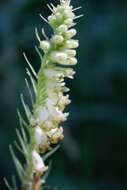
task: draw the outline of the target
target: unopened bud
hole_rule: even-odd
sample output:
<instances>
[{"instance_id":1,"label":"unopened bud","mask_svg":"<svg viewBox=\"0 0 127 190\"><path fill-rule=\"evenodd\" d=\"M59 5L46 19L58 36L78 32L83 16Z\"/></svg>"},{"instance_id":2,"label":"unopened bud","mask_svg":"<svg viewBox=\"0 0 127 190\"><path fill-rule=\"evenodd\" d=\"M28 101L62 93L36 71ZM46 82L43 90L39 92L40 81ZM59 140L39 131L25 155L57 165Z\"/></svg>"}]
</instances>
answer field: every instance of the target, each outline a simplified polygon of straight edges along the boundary
<instances>
[{"instance_id":1,"label":"unopened bud","mask_svg":"<svg viewBox=\"0 0 127 190\"><path fill-rule=\"evenodd\" d=\"M71 29L66 32L66 36L67 38L71 38L76 35L77 31L75 29Z\"/></svg>"},{"instance_id":2,"label":"unopened bud","mask_svg":"<svg viewBox=\"0 0 127 190\"><path fill-rule=\"evenodd\" d=\"M58 12L55 14L57 20L59 21L57 22L61 22L63 17L62 18L62 14Z\"/></svg>"},{"instance_id":3,"label":"unopened bud","mask_svg":"<svg viewBox=\"0 0 127 190\"><path fill-rule=\"evenodd\" d=\"M47 52L48 51L50 47L50 43L48 41L44 40L45 41L40 41L40 48L45 52Z\"/></svg>"},{"instance_id":4,"label":"unopened bud","mask_svg":"<svg viewBox=\"0 0 127 190\"><path fill-rule=\"evenodd\" d=\"M69 27L71 27L73 24L73 19L69 18L65 20L64 23L66 25Z\"/></svg>"},{"instance_id":5,"label":"unopened bud","mask_svg":"<svg viewBox=\"0 0 127 190\"><path fill-rule=\"evenodd\" d=\"M57 31L61 34L67 31L68 28L67 27L65 24L60 25L57 29Z\"/></svg>"},{"instance_id":6,"label":"unopened bud","mask_svg":"<svg viewBox=\"0 0 127 190\"><path fill-rule=\"evenodd\" d=\"M56 11L63 12L64 8L63 6L58 5L56 9ZM62 1L63 0L61 0L61 1Z\"/></svg>"},{"instance_id":7,"label":"unopened bud","mask_svg":"<svg viewBox=\"0 0 127 190\"><path fill-rule=\"evenodd\" d=\"M78 41L76 40L67 40L66 44L66 48L77 48L79 45Z\"/></svg>"},{"instance_id":8,"label":"unopened bud","mask_svg":"<svg viewBox=\"0 0 127 190\"><path fill-rule=\"evenodd\" d=\"M57 23L57 19L55 15L52 15L48 17L48 20L51 26L54 27L55 27L56 23Z\"/></svg>"},{"instance_id":9,"label":"unopened bud","mask_svg":"<svg viewBox=\"0 0 127 190\"><path fill-rule=\"evenodd\" d=\"M74 77L75 71L74 70L69 68L70 69L66 69L65 72L66 77L73 79Z\"/></svg>"},{"instance_id":10,"label":"unopened bud","mask_svg":"<svg viewBox=\"0 0 127 190\"><path fill-rule=\"evenodd\" d=\"M75 15L74 14L71 10L64 10L64 12L63 13L66 18L69 18L74 19Z\"/></svg>"},{"instance_id":11,"label":"unopened bud","mask_svg":"<svg viewBox=\"0 0 127 190\"><path fill-rule=\"evenodd\" d=\"M55 44L61 44L64 40L63 36L61 35L54 35L52 38L52 42Z\"/></svg>"},{"instance_id":12,"label":"unopened bud","mask_svg":"<svg viewBox=\"0 0 127 190\"><path fill-rule=\"evenodd\" d=\"M66 54L67 52L68 57L72 57L76 56L76 51L71 49L65 50Z\"/></svg>"},{"instance_id":13,"label":"unopened bud","mask_svg":"<svg viewBox=\"0 0 127 190\"><path fill-rule=\"evenodd\" d=\"M73 57L72 57L68 59L68 64L72 65L76 65L77 63L77 59Z\"/></svg>"},{"instance_id":14,"label":"unopened bud","mask_svg":"<svg viewBox=\"0 0 127 190\"><path fill-rule=\"evenodd\" d=\"M51 54L51 58L53 62L62 63L66 62L67 58L67 54L63 52L54 52L52 53Z\"/></svg>"}]
</instances>

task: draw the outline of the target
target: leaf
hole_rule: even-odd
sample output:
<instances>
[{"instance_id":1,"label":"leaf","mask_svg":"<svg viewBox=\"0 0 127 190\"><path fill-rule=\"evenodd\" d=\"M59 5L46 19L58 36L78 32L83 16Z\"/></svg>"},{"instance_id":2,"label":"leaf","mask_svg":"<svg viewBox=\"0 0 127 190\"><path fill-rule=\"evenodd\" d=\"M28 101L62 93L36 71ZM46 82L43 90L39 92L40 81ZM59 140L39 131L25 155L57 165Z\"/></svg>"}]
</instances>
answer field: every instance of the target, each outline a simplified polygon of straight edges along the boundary
<instances>
[{"instance_id":1,"label":"leaf","mask_svg":"<svg viewBox=\"0 0 127 190\"><path fill-rule=\"evenodd\" d=\"M44 28L42 28L42 34L46 40L50 40L49 39L45 32Z\"/></svg>"},{"instance_id":2,"label":"leaf","mask_svg":"<svg viewBox=\"0 0 127 190\"><path fill-rule=\"evenodd\" d=\"M39 16L48 24L49 24L48 20L44 18L40 13Z\"/></svg>"},{"instance_id":3,"label":"leaf","mask_svg":"<svg viewBox=\"0 0 127 190\"><path fill-rule=\"evenodd\" d=\"M24 142L27 144L28 144L28 140L27 136L26 131L25 131L23 126L21 126L21 133L23 137Z\"/></svg>"},{"instance_id":4,"label":"leaf","mask_svg":"<svg viewBox=\"0 0 127 190\"><path fill-rule=\"evenodd\" d=\"M32 92L30 88L30 86L28 81L25 77L25 82L28 89L29 94L31 98L31 102L33 106L34 103L34 100Z\"/></svg>"},{"instance_id":5,"label":"leaf","mask_svg":"<svg viewBox=\"0 0 127 190\"><path fill-rule=\"evenodd\" d=\"M10 144L9 148L14 162L18 173L18 175L21 181L24 182L25 178L25 172L22 166L22 165L15 155L14 151L13 150L11 145Z\"/></svg>"},{"instance_id":6,"label":"leaf","mask_svg":"<svg viewBox=\"0 0 127 190\"><path fill-rule=\"evenodd\" d=\"M51 4L47 4L47 7L52 11L50 12L54 13L54 11L50 5Z\"/></svg>"},{"instance_id":7,"label":"leaf","mask_svg":"<svg viewBox=\"0 0 127 190\"><path fill-rule=\"evenodd\" d=\"M14 144L17 149L24 155L24 153L21 147L20 147L16 141L14 141Z\"/></svg>"},{"instance_id":8,"label":"leaf","mask_svg":"<svg viewBox=\"0 0 127 190\"><path fill-rule=\"evenodd\" d=\"M15 190L19 190L18 189L15 176L12 176L12 180L13 186Z\"/></svg>"},{"instance_id":9,"label":"leaf","mask_svg":"<svg viewBox=\"0 0 127 190\"><path fill-rule=\"evenodd\" d=\"M14 190L13 187L12 188L5 177L4 180L5 184L9 190Z\"/></svg>"},{"instance_id":10,"label":"leaf","mask_svg":"<svg viewBox=\"0 0 127 190\"><path fill-rule=\"evenodd\" d=\"M29 125L23 118L19 110L17 110L17 112L19 119L20 125L21 125L27 129L28 132Z\"/></svg>"},{"instance_id":11,"label":"leaf","mask_svg":"<svg viewBox=\"0 0 127 190\"><path fill-rule=\"evenodd\" d=\"M41 60L42 62L42 58L43 59L41 54L37 46L35 46L35 49Z\"/></svg>"},{"instance_id":12,"label":"leaf","mask_svg":"<svg viewBox=\"0 0 127 190\"><path fill-rule=\"evenodd\" d=\"M28 68L26 68L27 75L28 75L31 81L31 85L32 84L35 95L36 97L37 93L36 85L35 81L32 76Z\"/></svg>"},{"instance_id":13,"label":"leaf","mask_svg":"<svg viewBox=\"0 0 127 190\"><path fill-rule=\"evenodd\" d=\"M28 125L24 123L24 122L21 115L19 115L20 114L18 110L18 113L20 126L22 136L25 143L28 144L28 138L26 133L29 132L28 127Z\"/></svg>"},{"instance_id":14,"label":"leaf","mask_svg":"<svg viewBox=\"0 0 127 190\"><path fill-rule=\"evenodd\" d=\"M62 145L58 144L57 146L45 155L44 154L43 159L44 161L57 151L60 147Z\"/></svg>"},{"instance_id":15,"label":"leaf","mask_svg":"<svg viewBox=\"0 0 127 190\"><path fill-rule=\"evenodd\" d=\"M77 16L73 19L75 20L80 18L84 16L83 14Z\"/></svg>"},{"instance_id":16,"label":"leaf","mask_svg":"<svg viewBox=\"0 0 127 190\"><path fill-rule=\"evenodd\" d=\"M36 27L35 29L35 34L39 42L41 41L40 37L38 33L38 29Z\"/></svg>"},{"instance_id":17,"label":"leaf","mask_svg":"<svg viewBox=\"0 0 127 190\"><path fill-rule=\"evenodd\" d=\"M23 94L21 94L21 101L25 111L28 121L29 121L30 117L31 117L31 113L29 108L24 101Z\"/></svg>"},{"instance_id":18,"label":"leaf","mask_svg":"<svg viewBox=\"0 0 127 190\"><path fill-rule=\"evenodd\" d=\"M73 9L72 11L74 11L78 10L82 8L81 6L78 7Z\"/></svg>"},{"instance_id":19,"label":"leaf","mask_svg":"<svg viewBox=\"0 0 127 190\"><path fill-rule=\"evenodd\" d=\"M37 79L37 74L29 61L25 53L23 53L23 55L25 59L28 64L28 65L36 79Z\"/></svg>"},{"instance_id":20,"label":"leaf","mask_svg":"<svg viewBox=\"0 0 127 190\"><path fill-rule=\"evenodd\" d=\"M27 148L28 144L24 142L22 137L18 129L16 129L16 133L18 138L23 151L26 156L27 156L28 153Z\"/></svg>"}]
</instances>

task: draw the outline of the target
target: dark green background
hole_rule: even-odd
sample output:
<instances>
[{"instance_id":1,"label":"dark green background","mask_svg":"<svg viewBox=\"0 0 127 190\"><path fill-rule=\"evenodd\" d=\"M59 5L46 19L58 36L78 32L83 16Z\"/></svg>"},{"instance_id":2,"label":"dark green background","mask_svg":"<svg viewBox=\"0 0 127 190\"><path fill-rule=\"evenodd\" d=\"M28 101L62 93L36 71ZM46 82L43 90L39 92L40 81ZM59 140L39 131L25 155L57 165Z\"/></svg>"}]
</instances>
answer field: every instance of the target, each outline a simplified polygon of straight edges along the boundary
<instances>
[{"instance_id":1,"label":"dark green background","mask_svg":"<svg viewBox=\"0 0 127 190\"><path fill-rule=\"evenodd\" d=\"M76 68L77 73L74 81L67 81L71 89L70 95L72 100L72 104L68 108L70 115L68 122L64 124L65 128L65 137L63 149L59 150L53 157L53 161L52 170L47 182L51 186L57 186L59 190L123 190L127 189L127 97L127 0L71 0L75 6L83 6L82 10L76 12L78 14L83 13L84 17L76 21L78 33L77 37L80 41L80 46L78 50L78 64ZM37 71L40 65L39 59L35 51L34 47L37 43L34 32L34 28L37 27L40 29L44 26L49 35L51 31L48 26L37 16L41 12L46 18L51 12L47 9L46 4L50 2L56 3L59 1L33 0L0 0L0 190L6 189L2 180L5 175L10 181L11 175L16 173L8 148L8 145L15 140L15 129L18 125L18 121L16 113L17 107L21 108L19 95L22 91L28 98L24 80L26 64L21 53L25 51Z\"/></svg>"}]
</instances>

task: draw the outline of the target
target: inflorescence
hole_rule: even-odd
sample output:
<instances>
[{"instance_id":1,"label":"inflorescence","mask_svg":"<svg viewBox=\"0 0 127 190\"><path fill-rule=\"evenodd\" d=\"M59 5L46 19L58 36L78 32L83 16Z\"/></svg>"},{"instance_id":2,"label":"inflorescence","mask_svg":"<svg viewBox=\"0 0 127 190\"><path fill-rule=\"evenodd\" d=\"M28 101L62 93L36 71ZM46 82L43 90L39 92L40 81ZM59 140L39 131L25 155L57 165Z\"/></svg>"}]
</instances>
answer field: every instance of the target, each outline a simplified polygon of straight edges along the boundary
<instances>
[{"instance_id":1,"label":"inflorescence","mask_svg":"<svg viewBox=\"0 0 127 190\"><path fill-rule=\"evenodd\" d=\"M24 168L16 157L11 147L11 151L22 183L22 190L35 190L41 185L42 181L39 181L39 186L38 184L34 184L35 180L39 179L44 176L45 172L48 170L48 166L45 166L44 162L44 158L52 153L54 148L64 137L63 131L62 122L66 121L69 114L64 112L65 107L71 102L67 93L70 89L66 86L64 78L68 78L73 79L75 72L72 67L77 64L76 51L75 49L79 46L78 40L72 38L76 35L75 23L74 20L81 16L76 17L74 11L80 8L73 9L73 6L70 5L70 0L61 0L59 5L55 6L52 4L48 5L48 6L52 13L47 20L40 15L51 27L53 31L53 35L49 38L45 35L44 29L42 29L42 33L46 39L41 40L37 29L35 30L37 38L39 42L39 50L37 47L37 50L41 58L41 67L38 73L35 72L24 53L25 58L28 63L30 70L27 69L27 73L30 79L33 89L31 92L30 86L26 78L26 83L30 93L32 102L32 112L24 100L23 96L21 96L22 103L26 113L27 119L26 123L19 112L19 116L21 127L21 135L18 130L17 133L20 143L20 148L17 144L18 149L20 149L24 156L26 160L26 165ZM29 136L29 141L27 137L26 130Z\"/></svg>"}]
</instances>

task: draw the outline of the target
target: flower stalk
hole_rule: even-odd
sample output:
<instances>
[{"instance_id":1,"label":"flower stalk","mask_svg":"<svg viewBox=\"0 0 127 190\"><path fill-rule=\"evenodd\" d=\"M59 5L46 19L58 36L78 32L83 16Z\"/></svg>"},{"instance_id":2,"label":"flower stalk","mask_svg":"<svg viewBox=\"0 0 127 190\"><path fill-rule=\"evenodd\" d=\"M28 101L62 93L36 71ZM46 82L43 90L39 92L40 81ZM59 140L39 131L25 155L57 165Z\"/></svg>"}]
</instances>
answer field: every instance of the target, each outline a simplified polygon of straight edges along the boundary
<instances>
[{"instance_id":1,"label":"flower stalk","mask_svg":"<svg viewBox=\"0 0 127 190\"><path fill-rule=\"evenodd\" d=\"M45 176L50 168L44 164L45 160L55 152L59 146L59 142L63 140L64 137L63 130L61 123L67 120L69 113L65 113L64 110L69 103L71 102L67 93L70 90L66 86L64 78L68 78L73 79L75 72L72 67L77 64L76 53L76 49L79 45L78 40L72 39L76 34L75 23L76 16L74 10L79 8L74 9L70 4L70 0L60 0L60 4L55 7L53 4L47 5L51 11L51 15L46 20L41 14L41 18L48 23L51 27L53 31L51 38L47 37L43 28L42 33L45 39L41 40L37 29L35 30L36 36L39 42L39 50L37 47L36 49L41 59L41 65L40 69L37 74L34 69L28 60L25 54L24 55L29 67L27 70L27 74L30 80L31 86L26 78L26 83L31 98L32 110L30 110L29 106L25 103L23 95L21 95L21 99L25 112L27 120L25 121L21 115L19 111L18 112L21 130L17 130L17 135L19 140L19 144L16 142L16 146L23 155L26 161L25 167L22 165L16 156L11 146L10 149L17 169L22 186L21 187L22 190L41 190L43 186L43 182L46 180ZM6 182L9 190L13 189L18 190L17 184L13 188ZM16 184L15 180L13 184Z\"/></svg>"}]
</instances>

